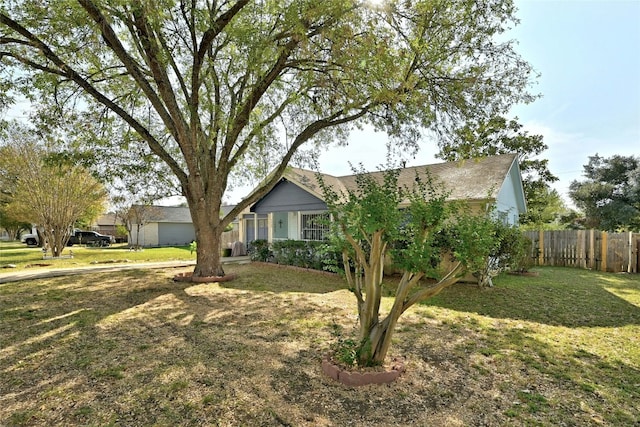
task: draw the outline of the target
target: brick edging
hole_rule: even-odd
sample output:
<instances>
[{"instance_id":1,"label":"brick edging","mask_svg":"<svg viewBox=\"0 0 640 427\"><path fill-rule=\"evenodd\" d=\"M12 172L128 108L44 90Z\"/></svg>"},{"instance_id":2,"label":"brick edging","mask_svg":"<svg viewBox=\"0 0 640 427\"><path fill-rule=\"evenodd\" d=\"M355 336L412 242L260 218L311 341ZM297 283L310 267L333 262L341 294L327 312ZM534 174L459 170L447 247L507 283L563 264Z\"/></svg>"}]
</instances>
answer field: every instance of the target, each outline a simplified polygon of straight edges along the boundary
<instances>
[{"instance_id":1,"label":"brick edging","mask_svg":"<svg viewBox=\"0 0 640 427\"><path fill-rule=\"evenodd\" d=\"M328 356L322 359L322 370L325 375L334 380L348 386L357 387L372 384L386 384L395 381L405 369L404 361L399 358L394 358L392 366L390 370L378 372L357 372L345 370L336 364L335 365Z\"/></svg>"}]
</instances>

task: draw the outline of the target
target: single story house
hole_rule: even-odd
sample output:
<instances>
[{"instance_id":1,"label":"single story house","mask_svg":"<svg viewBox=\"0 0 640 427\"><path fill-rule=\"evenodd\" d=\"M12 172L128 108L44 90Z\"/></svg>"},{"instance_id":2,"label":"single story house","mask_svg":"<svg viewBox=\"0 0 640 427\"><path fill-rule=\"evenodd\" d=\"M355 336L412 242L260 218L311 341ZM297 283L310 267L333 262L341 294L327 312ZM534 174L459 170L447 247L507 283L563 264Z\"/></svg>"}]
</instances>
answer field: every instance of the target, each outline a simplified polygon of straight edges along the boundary
<instances>
[{"instance_id":1,"label":"single story house","mask_svg":"<svg viewBox=\"0 0 640 427\"><path fill-rule=\"evenodd\" d=\"M508 154L477 159L404 168L400 170L399 185L411 187L417 174L424 176L426 171L450 193L449 200L465 200L478 212L487 210L491 206L495 206L496 212L506 223L517 224L520 214L526 212L526 203L517 154ZM265 239L269 241L289 239L298 240L321 240L327 230L323 221L316 221L320 217L327 217L327 207L315 172L291 167L287 169L283 176L273 189L249 208L248 212L242 213L240 221L240 240L245 243L258 239ZM336 177L322 173L325 183L332 186L337 192L356 188L355 175Z\"/></svg>"},{"instance_id":2,"label":"single story house","mask_svg":"<svg viewBox=\"0 0 640 427\"><path fill-rule=\"evenodd\" d=\"M126 235L120 235L118 232L118 226L122 225L121 219L114 213L106 213L101 215L92 222L89 228L90 230L95 231L101 234L112 236L116 237L116 241L126 241L127 237Z\"/></svg>"},{"instance_id":3,"label":"single story house","mask_svg":"<svg viewBox=\"0 0 640 427\"><path fill-rule=\"evenodd\" d=\"M131 232L132 236L131 244L138 242L142 246L173 246L186 245L195 240L195 232L190 213L189 208L181 206L150 206L148 210L145 214L145 219L144 223L140 228L139 237L135 223ZM232 210L235 206L222 206L222 213L225 214ZM236 219L232 224L237 236L238 222Z\"/></svg>"}]
</instances>

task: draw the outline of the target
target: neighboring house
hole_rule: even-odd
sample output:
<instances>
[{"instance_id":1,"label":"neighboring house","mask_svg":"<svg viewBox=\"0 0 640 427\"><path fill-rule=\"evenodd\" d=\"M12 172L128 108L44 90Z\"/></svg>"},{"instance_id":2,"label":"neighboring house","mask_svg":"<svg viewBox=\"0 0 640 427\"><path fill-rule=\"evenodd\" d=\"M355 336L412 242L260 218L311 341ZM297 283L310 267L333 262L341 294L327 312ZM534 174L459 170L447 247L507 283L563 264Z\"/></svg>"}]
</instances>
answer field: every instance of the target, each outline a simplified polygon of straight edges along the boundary
<instances>
[{"instance_id":1,"label":"neighboring house","mask_svg":"<svg viewBox=\"0 0 640 427\"><path fill-rule=\"evenodd\" d=\"M444 190L450 192L449 200L466 200L472 209L479 212L487 210L491 206L496 206L496 212L506 223L517 224L519 215L527 210L520 171L516 154L509 154L478 159L411 167L401 169L398 181L399 185L411 188L417 174L424 177L426 169L435 181L444 184ZM240 240L247 243L257 239L265 239L269 241L289 239L298 240L321 240L327 230L326 222L317 219L326 218L327 206L315 172L296 168L288 168L281 179L272 190L254 204L241 216L240 229ZM338 192L356 188L355 175L338 177L322 174L324 181ZM372 175L381 175L381 172L373 172Z\"/></svg>"},{"instance_id":2,"label":"neighboring house","mask_svg":"<svg viewBox=\"0 0 640 427\"><path fill-rule=\"evenodd\" d=\"M95 221L91 224L90 229L101 234L117 237L116 238L126 238L126 236L122 236L118 235L117 225L122 225L122 222L115 213L108 213L99 216Z\"/></svg>"},{"instance_id":3,"label":"neighboring house","mask_svg":"<svg viewBox=\"0 0 640 427\"><path fill-rule=\"evenodd\" d=\"M137 234L136 225L133 224L131 245L137 242L142 246L171 246L186 245L195 240L195 231L188 207L149 206L149 210L145 215L144 223L140 230L140 234L139 239ZM222 213L226 214L235 206L222 206ZM233 227L237 230L238 226L237 221L233 221Z\"/></svg>"}]
</instances>

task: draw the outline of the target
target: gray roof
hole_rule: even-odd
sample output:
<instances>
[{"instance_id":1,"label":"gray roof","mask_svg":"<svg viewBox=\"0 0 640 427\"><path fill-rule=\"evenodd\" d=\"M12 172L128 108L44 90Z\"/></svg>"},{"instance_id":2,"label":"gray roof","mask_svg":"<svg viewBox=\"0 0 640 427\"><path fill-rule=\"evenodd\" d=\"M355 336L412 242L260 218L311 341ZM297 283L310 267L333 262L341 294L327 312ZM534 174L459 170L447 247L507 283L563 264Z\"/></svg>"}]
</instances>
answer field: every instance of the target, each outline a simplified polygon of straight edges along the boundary
<instances>
[{"instance_id":1,"label":"gray roof","mask_svg":"<svg viewBox=\"0 0 640 427\"><path fill-rule=\"evenodd\" d=\"M99 216L94 222L96 225L101 226L106 226L121 225L122 223L121 219L115 214L113 213L107 213Z\"/></svg>"},{"instance_id":2,"label":"gray roof","mask_svg":"<svg viewBox=\"0 0 640 427\"><path fill-rule=\"evenodd\" d=\"M459 161L411 167L401 169L398 179L398 185L402 187L406 186L411 188L417 175L424 179L427 173L438 183L442 184L445 191L450 193L449 200L480 200L495 199L500 189L516 160L517 154L502 155ZM290 168L284 173L284 178L297 185L319 198L323 200L323 194L317 179L317 172L295 168ZM338 177L325 174L321 174L325 183L333 187L339 193L356 189L356 175L350 175ZM377 179L382 179L383 172L373 172L369 174Z\"/></svg>"},{"instance_id":3,"label":"gray roof","mask_svg":"<svg viewBox=\"0 0 640 427\"><path fill-rule=\"evenodd\" d=\"M191 215L188 207L178 206L149 206L150 212L149 210L147 222L179 223L191 223L192 221ZM221 209L225 215L233 209L236 205L232 205L228 206L222 206Z\"/></svg>"}]
</instances>

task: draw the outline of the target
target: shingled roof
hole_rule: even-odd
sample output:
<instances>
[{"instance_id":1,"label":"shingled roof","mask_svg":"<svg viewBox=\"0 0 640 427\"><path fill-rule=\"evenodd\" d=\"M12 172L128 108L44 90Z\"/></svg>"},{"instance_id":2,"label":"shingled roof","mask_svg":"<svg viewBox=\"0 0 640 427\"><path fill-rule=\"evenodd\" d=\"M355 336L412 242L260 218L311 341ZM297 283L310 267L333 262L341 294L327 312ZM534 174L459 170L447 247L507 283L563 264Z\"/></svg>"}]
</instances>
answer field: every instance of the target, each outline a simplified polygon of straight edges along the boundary
<instances>
[{"instance_id":1,"label":"shingled roof","mask_svg":"<svg viewBox=\"0 0 640 427\"><path fill-rule=\"evenodd\" d=\"M149 206L147 222L178 223L191 223L192 221L191 215L188 207L178 206L155 206ZM232 210L235 205L221 206L222 214L225 215Z\"/></svg>"},{"instance_id":2,"label":"shingled roof","mask_svg":"<svg viewBox=\"0 0 640 427\"><path fill-rule=\"evenodd\" d=\"M424 179L427 173L438 183L443 185L444 190L449 193L449 200L480 200L495 199L512 166L516 160L516 154L501 155L468 160L411 167L401 169L398 179L399 186L411 187L417 175ZM323 200L323 194L317 179L317 172L291 167L285 173L283 178L297 185L317 197ZM326 174L321 174L326 184L330 186L339 194L356 188L356 175L350 175L337 177ZM383 172L373 172L369 174L377 179L382 179Z\"/></svg>"}]
</instances>

